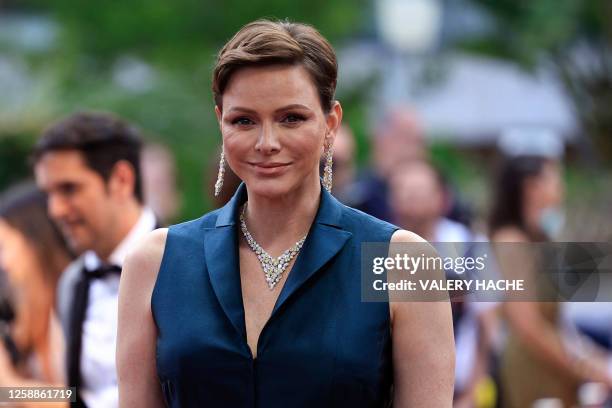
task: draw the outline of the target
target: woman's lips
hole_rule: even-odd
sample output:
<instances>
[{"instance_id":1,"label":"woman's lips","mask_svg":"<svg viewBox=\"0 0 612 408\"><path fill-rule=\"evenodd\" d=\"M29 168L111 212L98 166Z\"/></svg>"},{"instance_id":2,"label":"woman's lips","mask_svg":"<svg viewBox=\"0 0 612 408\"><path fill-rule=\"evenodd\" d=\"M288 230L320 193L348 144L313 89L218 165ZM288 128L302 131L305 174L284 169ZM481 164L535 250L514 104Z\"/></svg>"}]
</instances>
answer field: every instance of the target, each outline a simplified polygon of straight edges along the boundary
<instances>
[{"instance_id":1,"label":"woman's lips","mask_svg":"<svg viewBox=\"0 0 612 408\"><path fill-rule=\"evenodd\" d=\"M272 162L268 163L249 163L255 171L257 173L261 175L277 175L282 173L288 168L291 163L285 163Z\"/></svg>"}]
</instances>

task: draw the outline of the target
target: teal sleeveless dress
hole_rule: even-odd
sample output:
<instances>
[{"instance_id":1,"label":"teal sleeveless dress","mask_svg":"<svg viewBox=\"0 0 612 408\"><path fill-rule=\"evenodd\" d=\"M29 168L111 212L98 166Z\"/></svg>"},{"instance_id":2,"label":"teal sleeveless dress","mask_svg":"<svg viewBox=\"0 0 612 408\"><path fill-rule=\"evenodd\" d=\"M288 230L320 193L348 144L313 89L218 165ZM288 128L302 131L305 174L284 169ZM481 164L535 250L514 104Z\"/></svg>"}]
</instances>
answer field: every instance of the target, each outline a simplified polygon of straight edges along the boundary
<instances>
[{"instance_id":1,"label":"teal sleeveless dress","mask_svg":"<svg viewBox=\"0 0 612 408\"><path fill-rule=\"evenodd\" d=\"M392 385L392 368L389 303L361 302L361 242L388 242L397 227L343 205L322 188L319 208L307 238L286 280L268 321L261 332L254 360L247 343L238 261L239 208L247 199L246 187L242 183L228 204L195 220L169 227L163 258L151 299L152 312L158 331L156 350L157 371L166 404L170 407L257 407L268 408L381 407L389 405Z\"/></svg>"}]
</instances>

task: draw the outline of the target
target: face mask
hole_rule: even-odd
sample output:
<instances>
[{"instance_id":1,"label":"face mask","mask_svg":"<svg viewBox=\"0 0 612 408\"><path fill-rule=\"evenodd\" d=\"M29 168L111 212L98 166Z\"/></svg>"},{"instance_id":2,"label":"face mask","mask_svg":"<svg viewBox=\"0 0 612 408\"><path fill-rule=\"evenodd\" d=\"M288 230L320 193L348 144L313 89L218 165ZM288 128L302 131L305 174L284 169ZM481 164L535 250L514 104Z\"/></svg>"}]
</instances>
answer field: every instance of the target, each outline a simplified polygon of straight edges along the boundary
<instances>
[{"instance_id":1,"label":"face mask","mask_svg":"<svg viewBox=\"0 0 612 408\"><path fill-rule=\"evenodd\" d=\"M559 235L563 228L565 220L565 216L561 208L555 207L549 207L542 210L540 214L539 221L539 226L542 231L551 239L556 237Z\"/></svg>"}]
</instances>

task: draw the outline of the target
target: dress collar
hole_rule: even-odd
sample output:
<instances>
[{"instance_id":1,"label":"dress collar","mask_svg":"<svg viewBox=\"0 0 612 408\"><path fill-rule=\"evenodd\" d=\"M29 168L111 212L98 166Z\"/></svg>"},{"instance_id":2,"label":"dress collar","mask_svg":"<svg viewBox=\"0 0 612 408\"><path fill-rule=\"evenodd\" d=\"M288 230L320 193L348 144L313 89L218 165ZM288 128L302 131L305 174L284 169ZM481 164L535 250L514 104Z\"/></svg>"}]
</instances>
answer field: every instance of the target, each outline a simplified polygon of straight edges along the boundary
<instances>
[{"instance_id":1,"label":"dress collar","mask_svg":"<svg viewBox=\"0 0 612 408\"><path fill-rule=\"evenodd\" d=\"M245 184L241 184L232 198L220 211L214 228L204 228L204 248L206 263L212 287L226 315L244 340L245 355L250 354L246 340L246 332L239 266L238 235L236 221L240 207L247 197ZM266 343L265 330L282 312L291 297L297 296L306 283L324 270L324 266L331 261L342 249L353 234L340 226L343 205L323 188L317 214L302 248L299 253L274 306L272 313L261 334L257 352L259 356Z\"/></svg>"},{"instance_id":2,"label":"dress collar","mask_svg":"<svg viewBox=\"0 0 612 408\"><path fill-rule=\"evenodd\" d=\"M341 227L340 223L341 219L343 205L324 188L322 186L319 207L313 223ZM215 227L219 227L235 225L241 207L248 198L246 187L243 181L238 187L236 191L228 203L221 207L216 222Z\"/></svg>"}]
</instances>

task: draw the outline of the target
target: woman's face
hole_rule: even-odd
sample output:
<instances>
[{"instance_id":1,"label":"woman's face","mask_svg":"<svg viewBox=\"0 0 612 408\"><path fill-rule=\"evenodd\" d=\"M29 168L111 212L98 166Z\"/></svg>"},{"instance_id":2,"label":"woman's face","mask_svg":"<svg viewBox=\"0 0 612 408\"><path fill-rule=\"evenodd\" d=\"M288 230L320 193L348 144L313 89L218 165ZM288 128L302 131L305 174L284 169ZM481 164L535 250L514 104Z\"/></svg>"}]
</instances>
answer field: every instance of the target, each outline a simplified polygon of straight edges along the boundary
<instances>
[{"instance_id":1,"label":"woman's face","mask_svg":"<svg viewBox=\"0 0 612 408\"><path fill-rule=\"evenodd\" d=\"M527 205L531 207L535 210L539 210L558 207L562 204L564 193L564 189L560 166L558 162L550 160L545 162L540 173L527 181L526 186L526 195L525 200Z\"/></svg>"},{"instance_id":2,"label":"woman's face","mask_svg":"<svg viewBox=\"0 0 612 408\"><path fill-rule=\"evenodd\" d=\"M563 214L560 208L562 204L564 193L564 189L560 166L558 162L554 161L546 161L539 174L528 179L524 187L524 217L530 229L544 232L548 237L553 238L557 236L563 227Z\"/></svg>"},{"instance_id":3,"label":"woman's face","mask_svg":"<svg viewBox=\"0 0 612 408\"><path fill-rule=\"evenodd\" d=\"M233 74L224 92L222 105L215 108L223 139L225 155L230 167L247 185L249 193L270 197L282 196L311 183L318 183L319 173L319 161L326 145L332 144L342 116L342 109L336 101L328 114L323 112L316 87L307 71L301 65L275 65L263 67L243 68Z\"/></svg>"},{"instance_id":4,"label":"woman's face","mask_svg":"<svg viewBox=\"0 0 612 408\"><path fill-rule=\"evenodd\" d=\"M31 315L36 312L30 306L40 300L35 294L39 283L39 278L42 273L37 252L29 240L17 229L8 224L4 219L0 218L0 267L6 272L10 286L16 313L16 317L11 335L19 349L26 350L32 345L32 330L33 319L42 317Z\"/></svg>"},{"instance_id":5,"label":"woman's face","mask_svg":"<svg viewBox=\"0 0 612 408\"><path fill-rule=\"evenodd\" d=\"M9 280L13 286L17 288L26 283L31 273L37 270L38 266L36 261L37 257L36 253L26 238L16 229L11 226L4 220L0 218L0 267L7 273Z\"/></svg>"}]
</instances>

